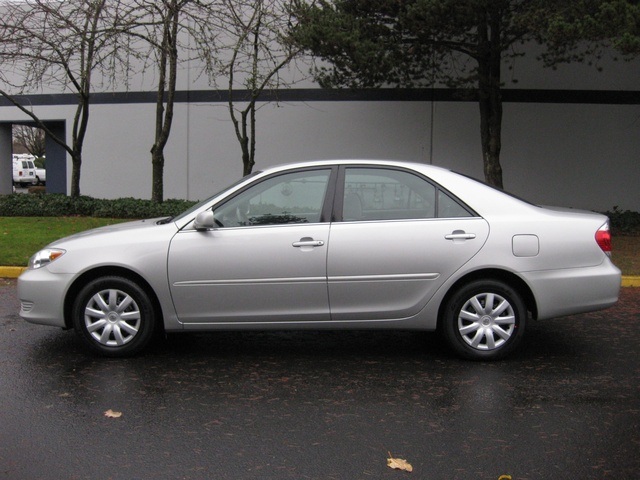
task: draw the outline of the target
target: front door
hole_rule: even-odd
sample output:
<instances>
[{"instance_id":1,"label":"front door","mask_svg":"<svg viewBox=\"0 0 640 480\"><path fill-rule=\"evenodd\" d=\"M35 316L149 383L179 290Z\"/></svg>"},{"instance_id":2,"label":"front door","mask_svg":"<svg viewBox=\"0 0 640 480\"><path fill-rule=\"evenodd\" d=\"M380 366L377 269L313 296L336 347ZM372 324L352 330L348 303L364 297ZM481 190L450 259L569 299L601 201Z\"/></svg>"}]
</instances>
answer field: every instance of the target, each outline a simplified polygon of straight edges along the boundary
<instances>
[{"instance_id":1,"label":"front door","mask_svg":"<svg viewBox=\"0 0 640 480\"><path fill-rule=\"evenodd\" d=\"M208 231L185 230L175 235L170 247L168 265L170 287L175 307L180 321L186 324L233 323L243 322L257 324L315 321L329 319L326 267L330 225L322 215L331 169L322 169L289 173L268 178L214 207L214 217L219 227Z\"/></svg>"}]
</instances>

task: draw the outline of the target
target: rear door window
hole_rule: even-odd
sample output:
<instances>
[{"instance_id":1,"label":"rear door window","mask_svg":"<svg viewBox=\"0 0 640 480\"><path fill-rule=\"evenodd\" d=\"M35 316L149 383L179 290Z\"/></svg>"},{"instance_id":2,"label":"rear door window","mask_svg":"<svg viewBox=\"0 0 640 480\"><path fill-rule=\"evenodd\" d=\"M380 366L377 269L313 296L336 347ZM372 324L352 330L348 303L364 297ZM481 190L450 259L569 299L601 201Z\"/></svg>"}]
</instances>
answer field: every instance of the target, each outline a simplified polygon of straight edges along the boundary
<instances>
[{"instance_id":1,"label":"rear door window","mask_svg":"<svg viewBox=\"0 0 640 480\"><path fill-rule=\"evenodd\" d=\"M467 208L442 189L425 178L403 170L380 168L369 168L351 167L346 169L345 175L342 217L343 221L397 220L410 219L452 218L473 216Z\"/></svg>"}]
</instances>

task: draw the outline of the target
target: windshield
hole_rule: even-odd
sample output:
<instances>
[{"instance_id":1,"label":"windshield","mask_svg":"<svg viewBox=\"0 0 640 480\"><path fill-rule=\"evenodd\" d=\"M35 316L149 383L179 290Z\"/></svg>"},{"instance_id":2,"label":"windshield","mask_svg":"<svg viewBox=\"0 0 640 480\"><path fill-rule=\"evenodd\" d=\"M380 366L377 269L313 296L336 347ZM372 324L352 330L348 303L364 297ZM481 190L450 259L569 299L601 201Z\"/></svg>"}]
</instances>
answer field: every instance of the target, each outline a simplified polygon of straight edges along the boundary
<instances>
[{"instance_id":1,"label":"windshield","mask_svg":"<svg viewBox=\"0 0 640 480\"><path fill-rule=\"evenodd\" d=\"M206 204L212 201L215 197L219 196L225 192L234 188L241 183L242 183L256 175L263 172L259 171L255 171L247 176L243 177L229 186L228 186L219 192L198 203L193 206L172 219L174 221L179 221L189 216L196 211Z\"/></svg>"}]
</instances>

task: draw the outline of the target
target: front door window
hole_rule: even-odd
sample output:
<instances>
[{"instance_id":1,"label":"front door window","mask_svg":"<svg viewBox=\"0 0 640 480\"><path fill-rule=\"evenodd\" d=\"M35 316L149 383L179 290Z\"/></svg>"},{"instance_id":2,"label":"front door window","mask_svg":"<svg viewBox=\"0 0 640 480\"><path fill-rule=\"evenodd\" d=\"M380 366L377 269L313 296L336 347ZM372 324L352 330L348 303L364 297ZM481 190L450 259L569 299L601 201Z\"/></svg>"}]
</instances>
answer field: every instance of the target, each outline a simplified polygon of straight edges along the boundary
<instances>
[{"instance_id":1,"label":"front door window","mask_svg":"<svg viewBox=\"0 0 640 480\"><path fill-rule=\"evenodd\" d=\"M316 223L321 222L321 215L331 170L322 170L295 172L270 178L246 190L214 210L214 218L224 227L238 227L268 225Z\"/></svg>"}]
</instances>

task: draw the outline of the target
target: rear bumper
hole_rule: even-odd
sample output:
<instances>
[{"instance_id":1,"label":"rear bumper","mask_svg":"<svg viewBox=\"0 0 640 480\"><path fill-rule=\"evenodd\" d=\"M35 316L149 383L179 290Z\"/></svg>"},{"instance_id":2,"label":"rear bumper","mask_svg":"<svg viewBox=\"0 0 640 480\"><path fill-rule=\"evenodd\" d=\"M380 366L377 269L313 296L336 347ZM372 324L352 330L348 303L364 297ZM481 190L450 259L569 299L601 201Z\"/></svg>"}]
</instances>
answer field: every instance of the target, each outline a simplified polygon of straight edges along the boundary
<instances>
[{"instance_id":1,"label":"rear bumper","mask_svg":"<svg viewBox=\"0 0 640 480\"><path fill-rule=\"evenodd\" d=\"M529 272L522 274L530 286L537 301L538 319L544 319L599 310L610 307L617 302L621 285L621 271L608 260L595 267Z\"/></svg>"}]
</instances>

